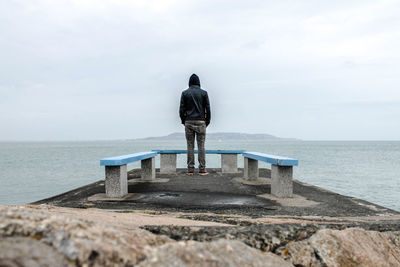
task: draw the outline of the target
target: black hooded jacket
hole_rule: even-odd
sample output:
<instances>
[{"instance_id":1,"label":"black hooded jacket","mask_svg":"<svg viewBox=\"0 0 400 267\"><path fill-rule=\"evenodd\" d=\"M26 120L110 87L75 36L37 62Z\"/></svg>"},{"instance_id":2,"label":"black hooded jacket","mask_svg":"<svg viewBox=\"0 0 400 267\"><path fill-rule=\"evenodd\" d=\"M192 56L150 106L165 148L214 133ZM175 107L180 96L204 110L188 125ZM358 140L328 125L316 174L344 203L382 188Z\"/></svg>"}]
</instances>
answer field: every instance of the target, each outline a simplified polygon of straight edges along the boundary
<instances>
[{"instance_id":1,"label":"black hooded jacket","mask_svg":"<svg viewBox=\"0 0 400 267\"><path fill-rule=\"evenodd\" d=\"M208 93L204 90L200 88L200 82L199 78L196 74L192 74L189 80L189 88L183 91L181 97L180 103L180 107L179 114L183 125L186 120L204 120L206 123L206 125L209 125L211 118L210 104L209 102Z\"/></svg>"}]
</instances>

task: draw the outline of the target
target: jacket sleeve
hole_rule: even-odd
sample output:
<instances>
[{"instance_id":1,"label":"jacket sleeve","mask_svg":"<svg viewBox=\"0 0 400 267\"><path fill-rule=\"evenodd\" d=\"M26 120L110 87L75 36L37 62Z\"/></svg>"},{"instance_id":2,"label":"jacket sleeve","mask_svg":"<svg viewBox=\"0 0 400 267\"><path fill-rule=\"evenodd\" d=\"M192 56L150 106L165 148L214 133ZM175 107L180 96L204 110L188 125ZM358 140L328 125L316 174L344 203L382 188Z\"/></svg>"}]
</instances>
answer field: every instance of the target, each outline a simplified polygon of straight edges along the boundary
<instances>
[{"instance_id":1,"label":"jacket sleeve","mask_svg":"<svg viewBox=\"0 0 400 267\"><path fill-rule=\"evenodd\" d=\"M208 127L209 123L210 125L211 117L210 103L209 100L208 93L206 93L205 98L205 113L206 111L205 118L206 124Z\"/></svg>"},{"instance_id":2,"label":"jacket sleeve","mask_svg":"<svg viewBox=\"0 0 400 267\"><path fill-rule=\"evenodd\" d=\"M185 112L184 97L182 92L181 96L180 103L179 113L182 125L183 124L185 123L186 111Z\"/></svg>"}]
</instances>

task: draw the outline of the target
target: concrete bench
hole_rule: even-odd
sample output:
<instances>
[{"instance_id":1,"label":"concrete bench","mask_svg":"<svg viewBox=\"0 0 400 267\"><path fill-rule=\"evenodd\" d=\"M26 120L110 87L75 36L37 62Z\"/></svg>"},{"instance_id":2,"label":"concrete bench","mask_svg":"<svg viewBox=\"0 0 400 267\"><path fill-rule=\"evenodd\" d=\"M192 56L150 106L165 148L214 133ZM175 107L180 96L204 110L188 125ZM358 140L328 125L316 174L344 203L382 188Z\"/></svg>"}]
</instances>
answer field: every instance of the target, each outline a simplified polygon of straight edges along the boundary
<instances>
[{"instance_id":1,"label":"concrete bench","mask_svg":"<svg viewBox=\"0 0 400 267\"><path fill-rule=\"evenodd\" d=\"M292 197L293 193L293 184L292 180L293 172L293 166L298 166L298 161L299 160L280 156L272 155L256 152L247 152L247 151L243 153L244 159L244 178L246 179L253 180L258 179L259 176L258 161L266 162L271 164L271 194L272 194L278 197Z\"/></svg>"},{"instance_id":2,"label":"concrete bench","mask_svg":"<svg viewBox=\"0 0 400 267\"><path fill-rule=\"evenodd\" d=\"M206 150L206 154L221 154L221 168L223 173L233 173L238 172L237 161L237 155L242 154L245 150ZM176 173L176 166L177 154L186 154L188 150L152 150L160 155L160 173ZM194 153L199 153L196 149Z\"/></svg>"},{"instance_id":3,"label":"concrete bench","mask_svg":"<svg viewBox=\"0 0 400 267\"><path fill-rule=\"evenodd\" d=\"M105 167L105 189L107 197L121 197L125 196L128 192L127 173L127 164L135 162L141 160L141 178L145 180L150 180L155 179L155 156L157 156L157 152L151 151L149 152L144 152L101 159L100 161L100 165Z\"/></svg>"}]
</instances>

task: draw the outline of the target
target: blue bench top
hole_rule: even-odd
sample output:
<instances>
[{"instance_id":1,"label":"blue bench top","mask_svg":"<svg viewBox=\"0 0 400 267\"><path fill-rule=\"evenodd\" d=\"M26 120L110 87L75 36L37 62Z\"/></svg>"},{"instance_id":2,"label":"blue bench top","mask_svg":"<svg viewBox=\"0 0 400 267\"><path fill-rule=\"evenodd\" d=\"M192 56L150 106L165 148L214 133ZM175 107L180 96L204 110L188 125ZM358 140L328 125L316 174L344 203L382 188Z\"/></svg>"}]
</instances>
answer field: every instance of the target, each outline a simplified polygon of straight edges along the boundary
<instances>
[{"instance_id":1,"label":"blue bench top","mask_svg":"<svg viewBox=\"0 0 400 267\"><path fill-rule=\"evenodd\" d=\"M206 154L241 154L246 150L206 150ZM160 154L186 154L187 152L187 150L151 150ZM193 152L198 153L198 149Z\"/></svg>"},{"instance_id":2,"label":"blue bench top","mask_svg":"<svg viewBox=\"0 0 400 267\"><path fill-rule=\"evenodd\" d=\"M245 157L265 162L276 165L283 166L298 166L298 160L296 159L279 156L266 154L257 152L244 152L243 155Z\"/></svg>"},{"instance_id":3,"label":"blue bench top","mask_svg":"<svg viewBox=\"0 0 400 267\"><path fill-rule=\"evenodd\" d=\"M101 159L100 162L100 166L118 166L123 165L137 161L150 158L157 156L157 152L153 151L148 151L150 152L141 152L133 154L119 156Z\"/></svg>"}]
</instances>

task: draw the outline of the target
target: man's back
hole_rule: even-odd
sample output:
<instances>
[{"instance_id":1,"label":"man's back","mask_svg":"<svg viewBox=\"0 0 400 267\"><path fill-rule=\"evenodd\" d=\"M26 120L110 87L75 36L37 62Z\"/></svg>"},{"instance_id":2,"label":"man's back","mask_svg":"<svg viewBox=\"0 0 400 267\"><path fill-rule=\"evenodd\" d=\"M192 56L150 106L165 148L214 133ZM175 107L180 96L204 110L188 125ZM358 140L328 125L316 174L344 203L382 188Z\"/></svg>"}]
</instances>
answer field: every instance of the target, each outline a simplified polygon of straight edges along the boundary
<instances>
[{"instance_id":1,"label":"man's back","mask_svg":"<svg viewBox=\"0 0 400 267\"><path fill-rule=\"evenodd\" d=\"M200 81L197 75L193 74L189 80L189 88L182 92L180 104L180 117L183 125L186 120L200 120L205 121L207 125L210 123L211 116L210 105L208 96L207 92L200 87Z\"/></svg>"},{"instance_id":2,"label":"man's back","mask_svg":"<svg viewBox=\"0 0 400 267\"><path fill-rule=\"evenodd\" d=\"M187 89L182 93L181 106L182 112L180 113L184 120L205 120L208 126L210 119L210 107L209 100L207 92L196 85L193 85Z\"/></svg>"}]
</instances>

